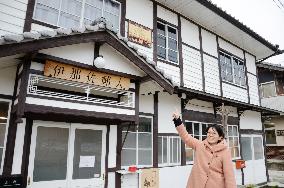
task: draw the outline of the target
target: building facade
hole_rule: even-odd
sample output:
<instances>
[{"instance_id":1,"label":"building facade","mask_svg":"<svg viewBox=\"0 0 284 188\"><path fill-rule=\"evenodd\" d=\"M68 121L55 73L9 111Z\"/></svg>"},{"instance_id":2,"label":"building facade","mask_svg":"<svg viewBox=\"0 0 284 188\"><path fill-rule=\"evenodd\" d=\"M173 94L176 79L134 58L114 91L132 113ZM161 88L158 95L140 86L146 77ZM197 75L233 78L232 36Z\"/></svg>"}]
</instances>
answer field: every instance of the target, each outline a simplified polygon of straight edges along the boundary
<instances>
[{"instance_id":1,"label":"building facade","mask_svg":"<svg viewBox=\"0 0 284 188\"><path fill-rule=\"evenodd\" d=\"M179 110L189 133L201 140L206 136L205 130L208 125L214 123L221 124L222 117L218 109L224 104L228 119L227 141L233 158L232 163L235 167L235 160L242 159L246 161L246 168L234 170L238 185L266 183L268 179L264 146L265 142L262 115L278 114L277 110L261 107L256 66L256 61L274 53L277 48L207 0L175 1L157 0L61 0L57 1L37 0L14 0L0 3L1 14L0 23L0 77L1 131L0 136L1 184L21 184L25 187L33 188L44 187L65 188L78 187L82 188L95 187L184 187L193 164L194 152L182 143L173 125L171 115L175 108Z\"/></svg>"}]
</instances>

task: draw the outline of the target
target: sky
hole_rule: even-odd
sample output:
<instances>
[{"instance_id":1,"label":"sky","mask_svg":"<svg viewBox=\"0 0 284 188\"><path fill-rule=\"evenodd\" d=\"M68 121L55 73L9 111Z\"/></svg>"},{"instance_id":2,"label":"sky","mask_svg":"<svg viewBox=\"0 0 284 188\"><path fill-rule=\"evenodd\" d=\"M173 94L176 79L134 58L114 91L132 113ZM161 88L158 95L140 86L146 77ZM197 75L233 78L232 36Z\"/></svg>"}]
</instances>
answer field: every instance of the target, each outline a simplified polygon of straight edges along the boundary
<instances>
[{"instance_id":1,"label":"sky","mask_svg":"<svg viewBox=\"0 0 284 188\"><path fill-rule=\"evenodd\" d=\"M234 17L271 43L274 44L278 44L280 49L284 51L284 0L210 0L215 4L223 10L224 10L232 16ZM264 62L266 62L284 65L284 54L268 59Z\"/></svg>"}]
</instances>

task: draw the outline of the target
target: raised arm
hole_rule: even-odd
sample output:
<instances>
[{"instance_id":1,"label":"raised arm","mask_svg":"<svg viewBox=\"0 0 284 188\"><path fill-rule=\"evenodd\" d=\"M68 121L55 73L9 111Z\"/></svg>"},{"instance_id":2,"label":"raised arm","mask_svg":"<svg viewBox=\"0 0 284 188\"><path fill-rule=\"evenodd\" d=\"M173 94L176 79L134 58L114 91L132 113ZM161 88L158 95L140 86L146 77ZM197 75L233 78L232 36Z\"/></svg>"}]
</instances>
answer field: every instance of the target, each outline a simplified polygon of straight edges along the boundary
<instances>
[{"instance_id":1,"label":"raised arm","mask_svg":"<svg viewBox=\"0 0 284 188\"><path fill-rule=\"evenodd\" d=\"M237 187L236 184L235 176L233 168L232 160L231 155L229 150L228 148L224 156L223 157L223 169L225 181L225 187L228 188L235 188Z\"/></svg>"},{"instance_id":2,"label":"raised arm","mask_svg":"<svg viewBox=\"0 0 284 188\"><path fill-rule=\"evenodd\" d=\"M196 147L201 141L193 137L189 134L188 133L180 118L177 113L174 113L173 116L174 119L173 120L177 131L179 135L185 144L189 147L193 149L196 149Z\"/></svg>"}]
</instances>

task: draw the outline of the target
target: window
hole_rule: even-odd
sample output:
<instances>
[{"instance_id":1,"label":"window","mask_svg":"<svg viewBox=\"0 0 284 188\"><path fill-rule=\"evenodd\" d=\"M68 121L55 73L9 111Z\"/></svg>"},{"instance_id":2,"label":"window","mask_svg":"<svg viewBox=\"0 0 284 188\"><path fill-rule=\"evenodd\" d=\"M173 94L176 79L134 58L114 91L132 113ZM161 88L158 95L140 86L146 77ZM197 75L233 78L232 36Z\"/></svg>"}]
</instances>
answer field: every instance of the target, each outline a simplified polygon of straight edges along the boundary
<instances>
[{"instance_id":1,"label":"window","mask_svg":"<svg viewBox=\"0 0 284 188\"><path fill-rule=\"evenodd\" d=\"M9 102L1 101L0 102L0 174L2 174L3 168L4 157L5 149L6 139L8 118L9 108Z\"/></svg>"},{"instance_id":2,"label":"window","mask_svg":"<svg viewBox=\"0 0 284 188\"><path fill-rule=\"evenodd\" d=\"M276 96L276 91L275 82L273 81L270 82L262 83L260 85L261 94L262 98L266 98L274 96Z\"/></svg>"},{"instance_id":3,"label":"window","mask_svg":"<svg viewBox=\"0 0 284 188\"><path fill-rule=\"evenodd\" d=\"M158 161L160 166L165 166L180 165L181 163L181 154L180 156L181 150L181 140L179 136L159 136L158 139Z\"/></svg>"},{"instance_id":4,"label":"window","mask_svg":"<svg viewBox=\"0 0 284 188\"><path fill-rule=\"evenodd\" d=\"M166 24L159 22L157 24L157 54L158 58L174 63L178 63L178 59L177 40L177 29Z\"/></svg>"},{"instance_id":5,"label":"window","mask_svg":"<svg viewBox=\"0 0 284 188\"><path fill-rule=\"evenodd\" d=\"M236 85L242 86L246 86L246 85L245 66L243 61L237 58L224 53L225 52L220 52L220 56L221 74L222 80L228 82L232 83Z\"/></svg>"},{"instance_id":6,"label":"window","mask_svg":"<svg viewBox=\"0 0 284 188\"><path fill-rule=\"evenodd\" d=\"M127 134L128 126L129 125L123 126L122 135L122 143L124 139L126 135L126 137L122 150L122 166L126 167L128 166L135 165L139 167L144 166L152 166L152 118L146 117L140 117L139 120L139 125L137 126L130 125L130 127L128 132Z\"/></svg>"},{"instance_id":7,"label":"window","mask_svg":"<svg viewBox=\"0 0 284 188\"><path fill-rule=\"evenodd\" d=\"M239 142L239 138L238 127L235 125L228 125L228 132L227 139L229 143L229 147L233 159L241 157L240 156L240 152L239 148L240 148ZM196 122L185 122L185 125L188 133L192 135L195 138L201 140L205 140L207 136L206 129L210 124L206 123ZM185 151L186 149L186 160L187 164L191 164L194 159L194 154L193 149L190 148L186 146Z\"/></svg>"},{"instance_id":8,"label":"window","mask_svg":"<svg viewBox=\"0 0 284 188\"><path fill-rule=\"evenodd\" d=\"M265 130L266 136L266 143L269 144L276 144L276 138L275 129L268 129L270 130Z\"/></svg>"},{"instance_id":9,"label":"window","mask_svg":"<svg viewBox=\"0 0 284 188\"><path fill-rule=\"evenodd\" d=\"M242 155L244 160L255 160L264 159L263 146L262 137L260 136L243 136L242 138L241 136L242 151Z\"/></svg>"},{"instance_id":10,"label":"window","mask_svg":"<svg viewBox=\"0 0 284 188\"><path fill-rule=\"evenodd\" d=\"M69 28L78 26L82 26L84 24L90 24L96 19L101 17L105 17L107 21L111 23L115 29L119 30L120 16L120 3L116 1L112 0L37 0L35 6L34 19L50 24L60 27Z\"/></svg>"}]
</instances>

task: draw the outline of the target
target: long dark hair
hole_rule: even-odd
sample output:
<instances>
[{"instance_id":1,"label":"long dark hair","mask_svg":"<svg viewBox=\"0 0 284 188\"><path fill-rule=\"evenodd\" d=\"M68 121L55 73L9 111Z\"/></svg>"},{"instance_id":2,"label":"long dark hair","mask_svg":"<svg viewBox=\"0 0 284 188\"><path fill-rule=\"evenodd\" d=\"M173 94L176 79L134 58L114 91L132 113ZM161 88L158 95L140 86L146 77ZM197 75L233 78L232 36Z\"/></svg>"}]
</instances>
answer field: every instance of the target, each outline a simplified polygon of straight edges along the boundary
<instances>
[{"instance_id":1,"label":"long dark hair","mask_svg":"<svg viewBox=\"0 0 284 188\"><path fill-rule=\"evenodd\" d=\"M218 135L224 139L225 138L225 134L223 129L224 128L219 125L215 124L211 124L206 128L205 132L206 131L207 134L209 132L207 131L211 128L215 129L217 131Z\"/></svg>"}]
</instances>

